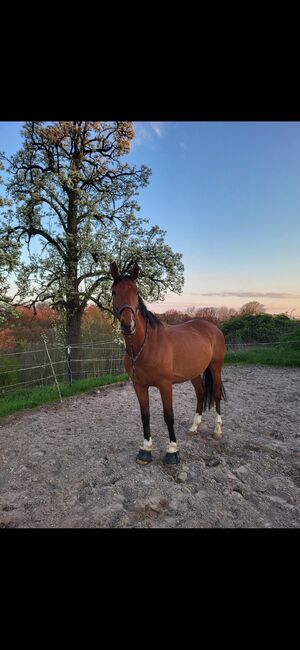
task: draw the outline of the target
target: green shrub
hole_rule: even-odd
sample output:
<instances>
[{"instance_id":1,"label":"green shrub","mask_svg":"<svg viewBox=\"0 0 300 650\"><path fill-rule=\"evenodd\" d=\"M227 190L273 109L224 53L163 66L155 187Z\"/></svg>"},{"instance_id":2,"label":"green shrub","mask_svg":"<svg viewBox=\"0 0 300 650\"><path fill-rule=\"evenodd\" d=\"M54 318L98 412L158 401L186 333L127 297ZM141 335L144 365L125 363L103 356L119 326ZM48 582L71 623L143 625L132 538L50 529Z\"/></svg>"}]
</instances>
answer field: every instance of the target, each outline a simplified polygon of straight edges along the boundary
<instances>
[{"instance_id":1,"label":"green shrub","mask_svg":"<svg viewBox=\"0 0 300 650\"><path fill-rule=\"evenodd\" d=\"M300 328L299 321L291 319L284 314L275 315L265 314L247 314L242 316L225 321L220 326L224 334L227 343L259 343L278 342L284 336L291 334L291 338L295 331Z\"/></svg>"},{"instance_id":2,"label":"green shrub","mask_svg":"<svg viewBox=\"0 0 300 650\"><path fill-rule=\"evenodd\" d=\"M18 375L17 371L18 363L15 357L11 356L2 356L0 359L0 388L9 386L18 382Z\"/></svg>"}]
</instances>

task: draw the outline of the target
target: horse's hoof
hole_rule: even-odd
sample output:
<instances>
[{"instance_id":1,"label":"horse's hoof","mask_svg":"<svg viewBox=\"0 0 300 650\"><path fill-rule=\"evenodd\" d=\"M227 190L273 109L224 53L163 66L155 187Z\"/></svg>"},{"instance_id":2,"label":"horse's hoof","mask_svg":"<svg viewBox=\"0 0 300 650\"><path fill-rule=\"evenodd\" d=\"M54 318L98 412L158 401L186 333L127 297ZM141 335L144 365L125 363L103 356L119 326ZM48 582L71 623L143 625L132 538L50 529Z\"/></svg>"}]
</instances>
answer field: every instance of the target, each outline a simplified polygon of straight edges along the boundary
<instances>
[{"instance_id":1,"label":"horse's hoof","mask_svg":"<svg viewBox=\"0 0 300 650\"><path fill-rule=\"evenodd\" d=\"M136 462L139 464L145 465L150 463L152 460L152 455L150 451L145 451L147 450L140 449L139 452L136 457Z\"/></svg>"},{"instance_id":2,"label":"horse's hoof","mask_svg":"<svg viewBox=\"0 0 300 650\"><path fill-rule=\"evenodd\" d=\"M223 434L223 432L214 431L213 434L213 438L216 440L220 440L222 438Z\"/></svg>"},{"instance_id":3,"label":"horse's hoof","mask_svg":"<svg viewBox=\"0 0 300 650\"><path fill-rule=\"evenodd\" d=\"M166 453L164 458L163 460L163 464L168 465L176 465L180 463L179 451L171 453L169 452Z\"/></svg>"}]
</instances>

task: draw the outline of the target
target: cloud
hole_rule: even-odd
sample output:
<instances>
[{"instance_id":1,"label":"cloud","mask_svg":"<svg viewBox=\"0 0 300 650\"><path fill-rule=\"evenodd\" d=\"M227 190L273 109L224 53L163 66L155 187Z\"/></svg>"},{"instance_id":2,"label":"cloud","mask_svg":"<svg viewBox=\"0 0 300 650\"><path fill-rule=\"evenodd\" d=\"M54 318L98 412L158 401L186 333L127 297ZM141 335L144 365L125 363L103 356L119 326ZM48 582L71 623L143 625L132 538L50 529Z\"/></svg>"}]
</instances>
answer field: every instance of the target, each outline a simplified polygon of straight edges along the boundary
<instances>
[{"instance_id":1,"label":"cloud","mask_svg":"<svg viewBox=\"0 0 300 650\"><path fill-rule=\"evenodd\" d=\"M182 150L185 151L187 150L187 144L184 142L180 142L179 145Z\"/></svg>"},{"instance_id":2,"label":"cloud","mask_svg":"<svg viewBox=\"0 0 300 650\"><path fill-rule=\"evenodd\" d=\"M231 296L242 297L265 298L278 298L282 299L295 298L300 298L300 294L296 294L275 292L266 292L244 291L235 291L230 292L226 291L221 291L217 292L211 292L199 294L205 296Z\"/></svg>"},{"instance_id":3,"label":"cloud","mask_svg":"<svg viewBox=\"0 0 300 650\"><path fill-rule=\"evenodd\" d=\"M134 142L135 144L140 145L146 142L146 141L151 142L152 140L152 136L149 128L146 123L137 122L134 124L135 136L136 136Z\"/></svg>"},{"instance_id":4,"label":"cloud","mask_svg":"<svg viewBox=\"0 0 300 650\"><path fill-rule=\"evenodd\" d=\"M155 141L157 138L163 138L165 134L165 129L166 127L164 122L134 122L135 138L133 144L139 145L148 144L153 148L155 145Z\"/></svg>"},{"instance_id":5,"label":"cloud","mask_svg":"<svg viewBox=\"0 0 300 650\"><path fill-rule=\"evenodd\" d=\"M165 126L163 122L150 122L150 125L152 129L153 129L157 136L162 137L163 137Z\"/></svg>"}]
</instances>

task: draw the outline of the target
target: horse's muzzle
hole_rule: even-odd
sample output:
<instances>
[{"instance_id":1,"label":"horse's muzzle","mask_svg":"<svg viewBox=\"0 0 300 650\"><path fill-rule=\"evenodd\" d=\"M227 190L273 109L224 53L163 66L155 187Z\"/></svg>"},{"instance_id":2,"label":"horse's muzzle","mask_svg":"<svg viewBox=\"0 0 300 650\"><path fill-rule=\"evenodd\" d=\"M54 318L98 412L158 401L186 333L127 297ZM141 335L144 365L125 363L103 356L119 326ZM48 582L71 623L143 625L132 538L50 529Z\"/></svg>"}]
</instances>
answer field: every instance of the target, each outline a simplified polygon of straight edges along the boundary
<instances>
[{"instance_id":1,"label":"horse's muzzle","mask_svg":"<svg viewBox=\"0 0 300 650\"><path fill-rule=\"evenodd\" d=\"M136 329L136 327L135 323L128 325L126 323L122 323L122 320L121 323L121 331L123 335L125 335L129 336L134 334Z\"/></svg>"},{"instance_id":2,"label":"horse's muzzle","mask_svg":"<svg viewBox=\"0 0 300 650\"><path fill-rule=\"evenodd\" d=\"M136 313L133 308L129 304L125 304L118 310L116 310L118 318L120 319L120 323L121 329L123 335L132 335L135 333L136 327L136 321L135 319ZM121 318L122 312L129 309L132 313L130 323L126 322L125 321L125 320Z\"/></svg>"}]
</instances>

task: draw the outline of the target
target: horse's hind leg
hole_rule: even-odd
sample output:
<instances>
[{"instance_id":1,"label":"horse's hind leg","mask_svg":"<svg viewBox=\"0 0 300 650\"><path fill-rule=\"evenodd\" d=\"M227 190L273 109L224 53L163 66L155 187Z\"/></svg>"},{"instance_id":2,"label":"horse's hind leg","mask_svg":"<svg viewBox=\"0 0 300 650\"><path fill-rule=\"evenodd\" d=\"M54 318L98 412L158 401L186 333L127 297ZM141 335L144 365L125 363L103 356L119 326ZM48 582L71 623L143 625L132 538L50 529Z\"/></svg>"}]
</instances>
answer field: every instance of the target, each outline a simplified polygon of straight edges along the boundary
<instances>
[{"instance_id":1,"label":"horse's hind leg","mask_svg":"<svg viewBox=\"0 0 300 650\"><path fill-rule=\"evenodd\" d=\"M191 380L191 382L193 385L196 393L197 401L196 413L194 417L194 420L188 432L192 432L196 433L201 423L202 415L203 411L204 393L205 395L203 382L201 376Z\"/></svg>"},{"instance_id":2,"label":"horse's hind leg","mask_svg":"<svg viewBox=\"0 0 300 650\"><path fill-rule=\"evenodd\" d=\"M209 367L212 375L213 385L213 393L215 401L217 415L216 416L215 425L213 435L214 438L217 439L221 438L223 434L222 429L222 423L220 407L221 398L224 397L225 399L225 391L221 379L221 375L222 365L212 362Z\"/></svg>"}]
</instances>

